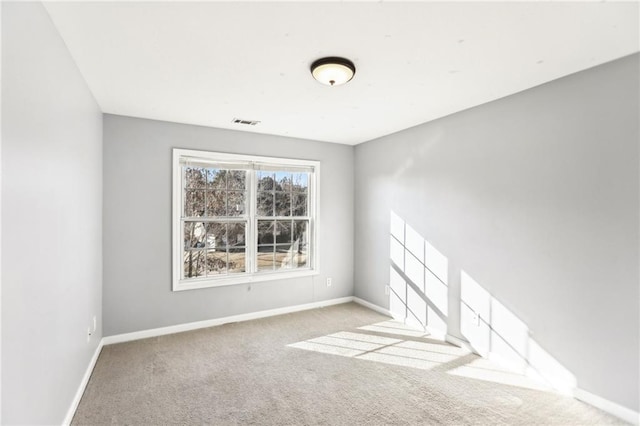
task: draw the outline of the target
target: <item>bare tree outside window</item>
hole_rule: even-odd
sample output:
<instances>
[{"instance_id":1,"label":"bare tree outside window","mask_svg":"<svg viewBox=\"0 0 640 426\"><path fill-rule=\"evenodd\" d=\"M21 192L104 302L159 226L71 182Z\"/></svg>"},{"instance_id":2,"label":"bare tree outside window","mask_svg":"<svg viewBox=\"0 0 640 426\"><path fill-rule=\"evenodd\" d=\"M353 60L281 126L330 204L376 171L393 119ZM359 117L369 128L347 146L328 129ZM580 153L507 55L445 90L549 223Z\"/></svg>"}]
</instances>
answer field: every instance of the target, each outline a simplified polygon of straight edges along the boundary
<instances>
[{"instance_id":1,"label":"bare tree outside window","mask_svg":"<svg viewBox=\"0 0 640 426\"><path fill-rule=\"evenodd\" d=\"M183 170L185 196L183 210L185 243L183 261L183 278L215 276L246 271L246 241L245 237L247 224L246 211L246 193L247 171L198 167L184 165Z\"/></svg>"},{"instance_id":2,"label":"bare tree outside window","mask_svg":"<svg viewBox=\"0 0 640 426\"><path fill-rule=\"evenodd\" d=\"M258 171L257 176L258 181L257 208L258 232L258 270L296 269L307 266L307 231L309 221L307 217L308 207L308 173L294 173L275 170L273 171Z\"/></svg>"},{"instance_id":3,"label":"bare tree outside window","mask_svg":"<svg viewBox=\"0 0 640 426\"><path fill-rule=\"evenodd\" d=\"M315 183L319 163L312 161L268 158L175 149L174 154L174 241L181 240L174 249L174 290L241 283L244 275L258 281L281 274L307 275L314 272L313 250L315 222Z\"/></svg>"}]
</instances>

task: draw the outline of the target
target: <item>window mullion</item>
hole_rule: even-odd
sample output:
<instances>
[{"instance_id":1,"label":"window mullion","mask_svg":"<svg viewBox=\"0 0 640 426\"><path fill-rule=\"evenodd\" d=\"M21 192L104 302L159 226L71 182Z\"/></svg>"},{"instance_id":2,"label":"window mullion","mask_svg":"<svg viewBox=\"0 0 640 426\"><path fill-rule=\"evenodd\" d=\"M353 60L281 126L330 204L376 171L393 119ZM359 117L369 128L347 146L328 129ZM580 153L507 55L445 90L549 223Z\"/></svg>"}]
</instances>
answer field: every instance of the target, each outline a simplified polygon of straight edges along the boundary
<instances>
[{"instance_id":1,"label":"window mullion","mask_svg":"<svg viewBox=\"0 0 640 426\"><path fill-rule=\"evenodd\" d=\"M249 203L249 222L247 225L248 231L247 240L248 268L251 274L257 272L257 219L256 215L257 207L256 203L257 197L257 186L256 171L251 169L248 173L249 177L248 193L247 196Z\"/></svg>"},{"instance_id":2,"label":"window mullion","mask_svg":"<svg viewBox=\"0 0 640 426\"><path fill-rule=\"evenodd\" d=\"M180 186L180 196L179 217L180 217L178 234L179 238L179 252L178 265L174 265L174 268L178 268L179 272L173 274L179 279L184 278L184 266L183 262L185 253L185 233L184 235L185 222L184 218L186 215L185 209L186 189L185 169L178 162L177 167L179 167L180 175L179 188ZM174 206L174 213L176 210Z\"/></svg>"},{"instance_id":3,"label":"window mullion","mask_svg":"<svg viewBox=\"0 0 640 426\"><path fill-rule=\"evenodd\" d=\"M309 266L313 269L317 269L318 256L317 249L317 224L316 220L318 216L317 207L317 184L318 170L314 170L314 173L309 175L307 195L307 212L309 224L307 232L308 232L308 246Z\"/></svg>"}]
</instances>

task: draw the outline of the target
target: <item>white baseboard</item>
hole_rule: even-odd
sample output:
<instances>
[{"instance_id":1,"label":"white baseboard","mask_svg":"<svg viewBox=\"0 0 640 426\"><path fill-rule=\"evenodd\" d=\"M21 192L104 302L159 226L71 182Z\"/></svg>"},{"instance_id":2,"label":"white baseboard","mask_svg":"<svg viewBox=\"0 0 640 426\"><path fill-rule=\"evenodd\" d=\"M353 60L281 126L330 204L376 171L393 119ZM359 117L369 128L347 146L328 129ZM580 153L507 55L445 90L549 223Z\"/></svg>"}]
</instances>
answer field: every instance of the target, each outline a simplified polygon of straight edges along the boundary
<instances>
[{"instance_id":1,"label":"white baseboard","mask_svg":"<svg viewBox=\"0 0 640 426\"><path fill-rule=\"evenodd\" d=\"M640 413L627 408L599 396L578 388L574 389L574 397L582 401L600 409L634 425L640 425Z\"/></svg>"},{"instance_id":2,"label":"white baseboard","mask_svg":"<svg viewBox=\"0 0 640 426\"><path fill-rule=\"evenodd\" d=\"M461 348L463 348L473 353L475 353L474 349L473 349L468 341L462 339L452 335L448 334L446 334L444 340L449 343Z\"/></svg>"},{"instance_id":3,"label":"white baseboard","mask_svg":"<svg viewBox=\"0 0 640 426\"><path fill-rule=\"evenodd\" d=\"M537 372L527 371L524 374L528 377L536 380L548 386L561 394L571 396L634 425L640 426L640 413L625 407L599 396L579 388L565 389L560 389L550 383ZM500 366L517 371L522 370L494 352L490 352L485 358L490 359ZM468 350L477 354L477 352L471 347L470 343L454 336L447 334L445 340L450 343Z\"/></svg>"},{"instance_id":4,"label":"white baseboard","mask_svg":"<svg viewBox=\"0 0 640 426\"><path fill-rule=\"evenodd\" d=\"M377 305L362 299L354 296L352 301L370 309L387 316L392 317L392 315L389 310L388 310Z\"/></svg>"},{"instance_id":5,"label":"white baseboard","mask_svg":"<svg viewBox=\"0 0 640 426\"><path fill-rule=\"evenodd\" d=\"M433 339L435 340L446 341L446 332L443 331L437 328L431 327L428 324L425 328L424 326L426 332L428 333L428 337Z\"/></svg>"},{"instance_id":6,"label":"white baseboard","mask_svg":"<svg viewBox=\"0 0 640 426\"><path fill-rule=\"evenodd\" d=\"M103 339L101 339L87 368L80 384L63 422L63 425L70 425L77 408L83 395L99 356L103 346Z\"/></svg>"},{"instance_id":7,"label":"white baseboard","mask_svg":"<svg viewBox=\"0 0 640 426\"><path fill-rule=\"evenodd\" d=\"M506 359L501 355L491 351L486 357L502 367L509 369L519 374L523 374L547 387L557 393L573 397L634 425L640 425L640 413L632 410L602 397L576 387L575 384L569 385L559 385L559 383L551 378L542 374L538 371L529 368L514 364Z\"/></svg>"},{"instance_id":8,"label":"white baseboard","mask_svg":"<svg viewBox=\"0 0 640 426\"><path fill-rule=\"evenodd\" d=\"M339 298L299 305L255 312L213 319L182 324L134 332L108 336L103 338L103 344L106 345L125 342L154 337L188 331L216 326L231 323L257 319L323 307L351 302L355 299L351 296Z\"/></svg>"}]
</instances>

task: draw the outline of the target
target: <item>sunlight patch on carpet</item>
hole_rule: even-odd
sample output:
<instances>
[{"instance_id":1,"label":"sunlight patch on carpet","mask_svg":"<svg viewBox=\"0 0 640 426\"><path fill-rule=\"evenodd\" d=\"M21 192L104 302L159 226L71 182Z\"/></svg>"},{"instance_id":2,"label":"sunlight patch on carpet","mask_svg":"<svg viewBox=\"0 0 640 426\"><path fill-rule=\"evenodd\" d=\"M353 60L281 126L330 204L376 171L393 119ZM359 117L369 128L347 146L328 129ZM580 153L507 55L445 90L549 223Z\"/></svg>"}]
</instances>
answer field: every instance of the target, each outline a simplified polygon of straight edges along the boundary
<instances>
[{"instance_id":1,"label":"sunlight patch on carpet","mask_svg":"<svg viewBox=\"0 0 640 426\"><path fill-rule=\"evenodd\" d=\"M537 390L548 391L552 390L550 386L521 374L516 373L505 368L500 367L488 359L479 358L469 363L453 369L447 372L452 375L515 386Z\"/></svg>"},{"instance_id":2,"label":"sunlight patch on carpet","mask_svg":"<svg viewBox=\"0 0 640 426\"><path fill-rule=\"evenodd\" d=\"M453 362L460 357L470 354L467 350L449 345L387 337L378 335L343 331L287 345L288 347L335 355L360 359L427 370L440 365ZM416 330L405 326L399 327L395 321L392 325L386 324L382 326L374 325L385 329L385 333L389 334L394 330L398 331L393 333L401 336L406 336L407 332ZM360 327L364 331L375 331L369 328Z\"/></svg>"},{"instance_id":3,"label":"sunlight patch on carpet","mask_svg":"<svg viewBox=\"0 0 640 426\"><path fill-rule=\"evenodd\" d=\"M418 337L425 337L429 336L429 333L419 329L409 326L397 321L389 320L361 327L358 328L361 330L370 331L384 333L393 334L401 336Z\"/></svg>"},{"instance_id":4,"label":"sunlight patch on carpet","mask_svg":"<svg viewBox=\"0 0 640 426\"><path fill-rule=\"evenodd\" d=\"M434 370L455 376L545 391L551 390L548 386L522 374L501 367L493 361L475 356L469 350L448 344L435 342L423 331L396 321L386 321L357 328L363 332L343 331L287 345L288 347L326 354L377 362L385 364L407 367L423 370Z\"/></svg>"}]
</instances>

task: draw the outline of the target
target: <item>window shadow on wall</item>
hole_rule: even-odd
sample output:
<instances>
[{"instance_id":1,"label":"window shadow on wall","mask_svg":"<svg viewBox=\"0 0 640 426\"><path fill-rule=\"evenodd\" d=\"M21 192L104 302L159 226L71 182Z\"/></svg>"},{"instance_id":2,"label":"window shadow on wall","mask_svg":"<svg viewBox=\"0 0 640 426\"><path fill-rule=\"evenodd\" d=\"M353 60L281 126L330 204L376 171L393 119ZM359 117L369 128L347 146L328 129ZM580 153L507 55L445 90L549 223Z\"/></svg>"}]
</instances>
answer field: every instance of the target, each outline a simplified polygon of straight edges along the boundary
<instances>
[{"instance_id":1,"label":"window shadow on wall","mask_svg":"<svg viewBox=\"0 0 640 426\"><path fill-rule=\"evenodd\" d=\"M540 383L570 395L576 386L576 377L533 339L529 327L516 315L462 270L461 275L460 330L474 351L483 357L491 359L494 365L506 366L505 375L508 371L535 379ZM395 319L425 329L431 337L442 338L446 337L449 300L448 259L399 215L390 211L390 236L389 309ZM489 369L495 381L495 369L486 368L485 360L478 359L452 370L448 373L473 378L484 379ZM505 376L508 380L498 380L502 382L511 382L512 376Z\"/></svg>"},{"instance_id":2,"label":"window shadow on wall","mask_svg":"<svg viewBox=\"0 0 640 426\"><path fill-rule=\"evenodd\" d=\"M531 331L525 322L524 322L464 271L461 271L461 316L460 321L462 334L466 338L477 353L521 373L546 383L560 392L571 394L577 384L575 376L533 339Z\"/></svg>"},{"instance_id":3,"label":"window shadow on wall","mask_svg":"<svg viewBox=\"0 0 640 426\"><path fill-rule=\"evenodd\" d=\"M448 302L448 259L397 214L392 211L390 217L390 236L389 307L394 318L426 329L435 337L443 338L447 332Z\"/></svg>"}]
</instances>

